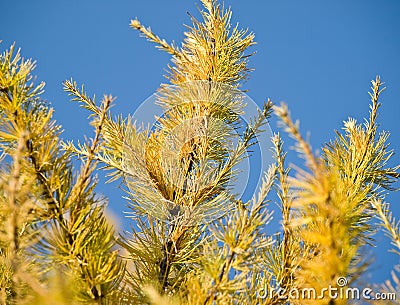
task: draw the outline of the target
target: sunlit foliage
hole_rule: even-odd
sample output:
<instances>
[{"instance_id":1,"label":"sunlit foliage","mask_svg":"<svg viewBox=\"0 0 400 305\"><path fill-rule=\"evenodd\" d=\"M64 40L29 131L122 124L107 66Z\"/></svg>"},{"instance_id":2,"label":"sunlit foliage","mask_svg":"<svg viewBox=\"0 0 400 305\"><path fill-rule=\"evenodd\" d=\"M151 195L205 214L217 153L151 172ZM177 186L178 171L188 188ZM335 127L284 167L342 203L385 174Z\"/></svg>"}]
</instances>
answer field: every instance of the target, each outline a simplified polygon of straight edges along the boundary
<instances>
[{"instance_id":1,"label":"sunlit foliage","mask_svg":"<svg viewBox=\"0 0 400 305\"><path fill-rule=\"evenodd\" d=\"M110 109L114 100L110 95L98 101L72 80L64 83L64 90L89 113L94 132L92 138L82 143L61 140L61 127L52 119L53 109L41 97L44 84L34 85L32 73L36 63L23 59L13 45L0 56L0 304L305 304L346 304L355 301L327 295L319 299L294 298L292 292L313 289L318 292L328 287L340 287L339 278L346 278L351 286L362 279L370 262L363 257L366 247L375 246L374 236L378 222L391 240L396 253L400 252L399 222L394 218L384 197L399 177L398 166L390 166L393 152L389 149L387 132L378 132L377 119L383 85L379 77L372 81L369 118L359 125L353 118L345 122L343 130L316 155L300 133L298 124L293 122L286 104L274 105L268 99L246 127L241 124L240 117L245 107L243 98L244 82L249 75L249 47L254 44L254 34L231 25L231 11L213 0L202 0L201 21L190 15L191 22L181 46L169 43L136 20L132 20L131 26L172 56L166 83L160 85L156 100L165 112L155 126L144 126L128 117L113 117ZM283 140L278 132L272 138L275 161L264 174L262 184L249 201L235 193L232 182L237 176L236 166L244 160L273 113L278 117L286 133L294 138L299 155L305 160L306 169L292 169L287 166ZM132 224L130 233L118 236L105 214L107 199L96 193L96 171L105 171L110 183L120 183L126 194ZM272 232L268 226L272 216L271 199L276 200L281 212L281 232ZM398 266L393 269L393 280L376 286L376 290L396 293L399 289Z\"/></svg>"}]
</instances>

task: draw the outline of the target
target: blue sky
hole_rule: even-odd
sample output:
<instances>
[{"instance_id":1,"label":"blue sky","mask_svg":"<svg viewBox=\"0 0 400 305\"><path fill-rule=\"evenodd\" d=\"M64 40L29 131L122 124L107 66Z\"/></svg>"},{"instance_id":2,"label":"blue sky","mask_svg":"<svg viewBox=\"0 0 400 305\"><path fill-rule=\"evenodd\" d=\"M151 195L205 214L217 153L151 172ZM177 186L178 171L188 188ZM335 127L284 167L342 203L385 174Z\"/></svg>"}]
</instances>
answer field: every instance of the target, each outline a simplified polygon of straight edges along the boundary
<instances>
[{"instance_id":1,"label":"blue sky","mask_svg":"<svg viewBox=\"0 0 400 305\"><path fill-rule=\"evenodd\" d=\"M233 20L255 32L257 44L251 49L258 52L251 60L250 66L256 69L244 87L249 90L248 95L260 105L269 97L275 102L285 101L289 106L293 117L300 119L303 135L309 134L310 142L315 150L334 137L334 129L341 130L343 120L351 116L361 121L368 113L370 80L379 74L387 87L381 98L382 105L380 117L381 130L389 130L391 147L398 153L393 157L393 163L400 163L400 134L398 124L400 107L400 1L390 0L378 2L369 0L305 1L270 1L252 0L244 1L232 0L225 3L233 8ZM77 140L93 133L87 122L87 113L69 100L62 88L62 81L73 78L79 83L84 83L89 93L98 95L111 94L118 97L113 113L127 115L132 112L164 82L163 76L170 57L156 49L128 26L131 19L138 17L144 25L151 25L153 31L169 41L181 42L185 24L191 24L186 10L197 16L196 1L169 0L127 1L74 1L69 2L53 1L8 1L2 5L2 16L0 20L0 39L4 41L0 46L2 51L15 41L24 56L34 58L38 64L35 74L47 83L44 97L50 101L55 109L55 117L64 129L63 138ZM377 257L372 267L371 281L378 282L388 278L393 265L399 262L399 257L385 252L389 244L384 236L378 234L376 243L383 248L374 251ZM100 184L98 190L109 197L111 210L119 217L126 208L121 192L113 185ZM395 217L400 215L400 194L396 193L386 197L392 204ZM290 152L289 161L302 165L302 160L296 159L295 153ZM273 131L278 131L275 118L270 124ZM286 138L286 149L294 143ZM128 229L128 221L124 220L121 226Z\"/></svg>"}]
</instances>

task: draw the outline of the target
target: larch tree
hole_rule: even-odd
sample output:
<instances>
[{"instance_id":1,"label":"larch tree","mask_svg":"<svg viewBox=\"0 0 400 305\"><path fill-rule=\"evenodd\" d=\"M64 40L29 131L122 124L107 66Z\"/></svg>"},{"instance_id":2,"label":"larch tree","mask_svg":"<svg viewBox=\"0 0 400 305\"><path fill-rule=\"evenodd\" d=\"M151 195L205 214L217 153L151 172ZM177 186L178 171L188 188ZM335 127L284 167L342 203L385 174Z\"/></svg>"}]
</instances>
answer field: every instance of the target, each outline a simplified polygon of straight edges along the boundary
<instances>
[{"instance_id":1,"label":"larch tree","mask_svg":"<svg viewBox=\"0 0 400 305\"><path fill-rule=\"evenodd\" d=\"M377 219L393 243L394 250L400 253L399 223L392 215L383 190L391 191L399 176L398 167L389 167L389 160L393 154L387 142L389 133L376 130L382 83L379 77L372 81L370 112L363 125L349 118L341 132L316 155L300 133L298 124L294 123L285 104L274 105L269 99L245 125L241 117L245 108L244 83L249 75L249 47L254 44L254 34L231 25L231 11L213 0L202 0L201 21L190 15L192 23L181 46L165 42L137 20L131 20L131 26L172 57L166 84L160 85L156 100L164 111L154 126L145 126L131 117L113 116L110 110L115 98L106 95L99 102L73 81L65 81L64 88L73 100L89 111L94 134L90 140L78 144L61 139L61 127L52 119L53 109L41 97L44 84L34 85L32 72L36 63L23 59L13 45L0 56L0 148L2 153L0 175L0 304L7 304L298 304L350 304L357 300L322 292L329 287L337 290L358 283L369 266L362 256L365 247L373 246ZM271 138L275 160L265 172L260 187L248 201L236 191L233 181L238 177L238 165L249 157L249 151L265 128L272 113L278 116L284 129L297 142L296 149L306 162L307 169L295 172L286 165L284 144L278 132ZM131 233L118 236L105 214L107 199L95 193L98 170L105 170L111 183L118 181L124 188L132 219ZM272 210L269 206L270 198L276 198L281 211L282 230L277 234L269 229ZM396 296L400 288L397 265L392 279L374 289ZM395 298L391 304L400 304Z\"/></svg>"}]
</instances>

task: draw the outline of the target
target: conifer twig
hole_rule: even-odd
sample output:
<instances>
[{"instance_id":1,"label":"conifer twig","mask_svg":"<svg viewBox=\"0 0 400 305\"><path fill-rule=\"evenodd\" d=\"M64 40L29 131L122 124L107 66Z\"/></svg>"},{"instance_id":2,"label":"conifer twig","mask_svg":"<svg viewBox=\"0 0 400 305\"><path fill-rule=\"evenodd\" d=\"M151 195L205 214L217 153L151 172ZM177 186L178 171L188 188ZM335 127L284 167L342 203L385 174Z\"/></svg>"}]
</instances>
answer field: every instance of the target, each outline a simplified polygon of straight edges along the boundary
<instances>
[{"instance_id":1,"label":"conifer twig","mask_svg":"<svg viewBox=\"0 0 400 305\"><path fill-rule=\"evenodd\" d=\"M298 124L293 123L293 122L288 111L288 107L284 102L279 106L274 106L273 109L277 115L282 121L285 125L288 133L292 135L296 139L300 149L304 154L312 170L316 172L318 168L318 162L313 153L310 144L305 141L301 135L299 129Z\"/></svg>"},{"instance_id":2,"label":"conifer twig","mask_svg":"<svg viewBox=\"0 0 400 305\"><path fill-rule=\"evenodd\" d=\"M165 39L160 38L151 31L150 27L147 28L142 25L138 19L133 19L135 20L131 20L130 26L135 29L141 32L144 36L148 38L148 40L157 44L159 48L164 50L170 54L176 57L181 57L181 53L173 44L171 45L167 43Z\"/></svg>"},{"instance_id":3,"label":"conifer twig","mask_svg":"<svg viewBox=\"0 0 400 305\"><path fill-rule=\"evenodd\" d=\"M400 255L400 222L393 217L392 213L389 208L389 204L385 204L380 201L382 200L373 199L371 202L372 207L375 209L378 218L380 219L382 227L386 230L387 235L391 238L393 244L398 250L392 250Z\"/></svg>"},{"instance_id":4,"label":"conifer twig","mask_svg":"<svg viewBox=\"0 0 400 305\"><path fill-rule=\"evenodd\" d=\"M278 194L281 204L283 233L282 248L282 269L281 273L282 278L279 281L282 287L288 291L293 281L293 276L294 268L293 266L296 252L294 251L293 246L294 239L293 232L293 227L291 224L291 217L293 200L290 194L290 189L288 181L289 168L285 168L285 163L286 153L283 152L283 142L279 134L275 134L272 139L275 149L275 157L277 161L277 170L279 181L279 189Z\"/></svg>"}]
</instances>

